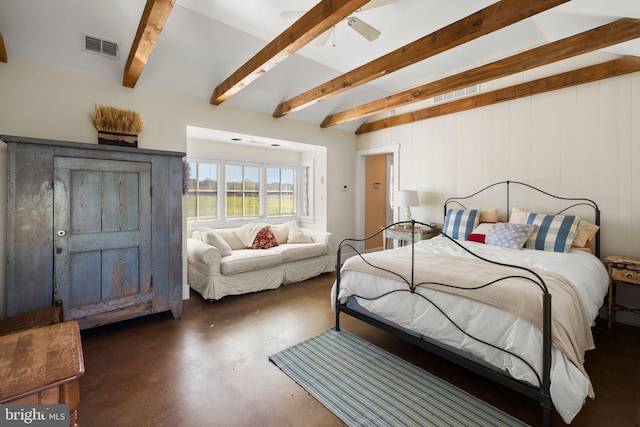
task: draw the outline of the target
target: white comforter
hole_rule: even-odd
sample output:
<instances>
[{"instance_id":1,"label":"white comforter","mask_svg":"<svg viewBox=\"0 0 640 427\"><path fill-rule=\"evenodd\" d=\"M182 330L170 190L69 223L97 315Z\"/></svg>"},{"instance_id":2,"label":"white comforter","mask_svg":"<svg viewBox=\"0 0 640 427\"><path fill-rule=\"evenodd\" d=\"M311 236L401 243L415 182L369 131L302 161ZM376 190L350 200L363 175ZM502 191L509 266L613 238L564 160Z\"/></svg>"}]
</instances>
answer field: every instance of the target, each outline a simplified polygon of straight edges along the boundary
<instances>
[{"instance_id":1,"label":"white comforter","mask_svg":"<svg viewBox=\"0 0 640 427\"><path fill-rule=\"evenodd\" d=\"M358 299L358 303L365 309L399 325L471 353L496 366L509 372L513 377L538 386L538 379L522 361L469 338L454 328L440 312L424 299L412 297L409 293L397 292L375 300ZM503 348L507 348L525 358L540 374L542 363L542 332L533 325L508 312L450 294L419 288L419 292L429 298L462 328L472 335ZM471 242L462 242L465 246L479 255L491 260L554 272L565 276L577 289L589 321L595 320L608 288L608 274L602 263L590 253L575 249L566 254L527 249L517 250ZM589 392L590 382L555 346L552 350L551 385L551 396L556 409L566 423L570 423L583 405ZM341 276L340 301L344 303L351 294L366 297L376 297L391 289L406 288L406 284L356 271L344 271ZM423 254L435 253L471 257L466 252L444 237L439 237L416 243L416 259ZM335 300L335 285L332 294L332 305ZM395 249L409 251L410 247Z\"/></svg>"}]
</instances>

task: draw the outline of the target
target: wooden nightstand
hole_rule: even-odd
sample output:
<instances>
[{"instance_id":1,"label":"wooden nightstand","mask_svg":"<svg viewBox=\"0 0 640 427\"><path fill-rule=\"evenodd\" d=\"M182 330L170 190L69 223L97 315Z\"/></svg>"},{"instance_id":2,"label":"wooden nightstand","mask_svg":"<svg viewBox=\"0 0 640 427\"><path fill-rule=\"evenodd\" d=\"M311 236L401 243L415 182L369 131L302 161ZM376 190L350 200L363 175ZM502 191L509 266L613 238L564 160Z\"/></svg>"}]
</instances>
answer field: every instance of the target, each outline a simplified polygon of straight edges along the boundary
<instances>
[{"instance_id":1,"label":"wooden nightstand","mask_svg":"<svg viewBox=\"0 0 640 427\"><path fill-rule=\"evenodd\" d=\"M607 266L610 278L608 296L608 329L610 329L615 322L615 315L616 311L630 311L640 315L640 308L631 308L620 305L616 303L616 284L620 282L628 284L640 286L640 259L617 256L608 256L603 260Z\"/></svg>"},{"instance_id":2,"label":"wooden nightstand","mask_svg":"<svg viewBox=\"0 0 640 427\"><path fill-rule=\"evenodd\" d=\"M401 245L405 242L412 242L412 233L411 229L407 229L399 227L392 227L383 231L383 250L387 248L387 239L394 239L399 240ZM414 241L426 240L436 236L439 233L433 229L426 230L421 228L416 227L414 233Z\"/></svg>"}]
</instances>

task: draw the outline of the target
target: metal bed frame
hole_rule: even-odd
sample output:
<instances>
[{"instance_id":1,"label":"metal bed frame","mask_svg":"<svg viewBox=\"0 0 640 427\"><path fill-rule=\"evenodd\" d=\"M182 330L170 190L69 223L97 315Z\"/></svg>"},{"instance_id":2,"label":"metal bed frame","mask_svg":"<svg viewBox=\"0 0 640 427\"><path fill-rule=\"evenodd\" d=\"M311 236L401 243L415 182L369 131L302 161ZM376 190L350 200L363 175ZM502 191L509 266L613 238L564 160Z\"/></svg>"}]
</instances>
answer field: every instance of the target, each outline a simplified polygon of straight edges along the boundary
<instances>
[{"instance_id":1,"label":"metal bed frame","mask_svg":"<svg viewBox=\"0 0 640 427\"><path fill-rule=\"evenodd\" d=\"M542 421L544 426L551 426L553 406L550 392L551 350L551 327L552 321L551 296L543 279L533 271L528 268L495 262L484 258L470 251L432 225L412 220L393 224L363 239L344 239L339 245L337 251L335 306L335 329L340 331L340 313L343 312L407 341L431 353L449 360L471 371L538 401L542 407ZM543 301L542 324L543 343L542 348L542 379L529 363L517 355L471 336L456 324L436 305L420 294L415 292L415 288L420 285L414 283L414 275L413 268L415 261L414 247L415 241L411 241L411 280L408 281L398 274L399 280L407 283L408 288L404 290L427 300L451 321L454 326L467 336L520 359L532 370L538 379L539 387L513 378L502 370L473 358L462 351L453 351L446 345L430 339L413 335L378 319L368 316L341 303L338 298L340 287L340 269L342 265L342 248L349 248L362 258L362 254L354 247L353 243L365 241L381 233L388 228L400 224L411 225L412 229L418 226L425 226L435 230L475 257L489 263L511 267L530 274L526 277L516 274L504 278L524 278L534 283L540 288ZM574 207L583 205L593 208L595 225L600 225L600 211L596 203L589 199L579 198L568 198L554 195L527 184L515 181L502 181L490 185L468 196L448 198L444 204L445 217L449 205L453 203L465 208L461 201L470 199L498 185L506 185L506 198L507 214L511 213L510 198L511 184L523 186L552 198L574 203L556 213L561 214ZM600 258L600 238L598 230L595 237L595 255ZM442 286L457 287L452 284L442 284Z\"/></svg>"}]
</instances>

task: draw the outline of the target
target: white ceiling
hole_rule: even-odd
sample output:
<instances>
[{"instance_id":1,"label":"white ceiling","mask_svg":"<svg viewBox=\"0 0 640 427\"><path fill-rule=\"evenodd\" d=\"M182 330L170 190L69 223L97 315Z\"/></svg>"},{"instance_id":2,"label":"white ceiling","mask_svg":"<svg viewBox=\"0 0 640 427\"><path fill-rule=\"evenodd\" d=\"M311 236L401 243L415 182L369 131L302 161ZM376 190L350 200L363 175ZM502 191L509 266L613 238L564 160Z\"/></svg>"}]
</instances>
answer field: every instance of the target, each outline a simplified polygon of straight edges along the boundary
<instances>
[{"instance_id":1,"label":"white ceiling","mask_svg":"<svg viewBox=\"0 0 640 427\"><path fill-rule=\"evenodd\" d=\"M214 88L292 23L279 15L283 11L308 10L320 0L178 0L137 84L167 90L208 100ZM3 36L10 60L15 58L93 74L121 81L126 61L146 0L0 0L0 32ZM342 22L335 27L335 46L330 42L320 48L312 42L228 100L224 104L271 114L279 103L398 48L494 3L490 0L399 0L395 3L359 12L354 14L383 33L371 43ZM640 0L574 0L551 10L428 59L278 120L296 119L319 124L327 115L476 66L625 17L640 18ZM121 48L120 58L116 60L85 52L81 48L82 32L103 37L118 42ZM640 55L640 39L605 49L607 55ZM603 52L586 55L584 62L601 62ZM339 125L341 129L355 130L364 120Z\"/></svg>"}]
</instances>

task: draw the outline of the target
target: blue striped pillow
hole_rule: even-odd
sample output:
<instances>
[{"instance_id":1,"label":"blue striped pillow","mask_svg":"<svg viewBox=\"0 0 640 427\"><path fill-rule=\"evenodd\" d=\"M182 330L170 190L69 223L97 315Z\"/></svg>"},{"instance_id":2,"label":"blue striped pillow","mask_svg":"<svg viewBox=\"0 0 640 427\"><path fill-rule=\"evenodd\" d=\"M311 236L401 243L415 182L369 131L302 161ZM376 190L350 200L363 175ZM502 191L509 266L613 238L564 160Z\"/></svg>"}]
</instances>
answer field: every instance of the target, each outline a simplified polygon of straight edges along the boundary
<instances>
[{"instance_id":1,"label":"blue striped pillow","mask_svg":"<svg viewBox=\"0 0 640 427\"><path fill-rule=\"evenodd\" d=\"M480 215L479 210L470 210L448 209L443 232L454 239L458 239L465 240L468 236L479 223Z\"/></svg>"},{"instance_id":2,"label":"blue striped pillow","mask_svg":"<svg viewBox=\"0 0 640 427\"><path fill-rule=\"evenodd\" d=\"M576 236L580 218L572 215L549 215L533 213L528 213L525 223L530 224L538 225L538 229L532 233L524 247L541 250L559 252L568 252L571 248L573 242Z\"/></svg>"}]
</instances>

